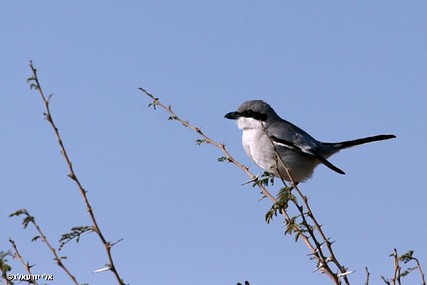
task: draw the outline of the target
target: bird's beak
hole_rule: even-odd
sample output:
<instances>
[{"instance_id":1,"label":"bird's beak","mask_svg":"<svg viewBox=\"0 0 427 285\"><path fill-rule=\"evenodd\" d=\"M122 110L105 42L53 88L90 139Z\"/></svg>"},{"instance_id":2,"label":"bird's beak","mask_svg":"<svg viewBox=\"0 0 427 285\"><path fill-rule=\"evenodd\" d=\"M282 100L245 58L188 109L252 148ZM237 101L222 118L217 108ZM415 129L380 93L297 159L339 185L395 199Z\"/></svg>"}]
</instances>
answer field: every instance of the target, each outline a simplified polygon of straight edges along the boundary
<instances>
[{"instance_id":1,"label":"bird's beak","mask_svg":"<svg viewBox=\"0 0 427 285\"><path fill-rule=\"evenodd\" d=\"M225 118L233 120L236 120L241 117L241 114L238 112L230 112L226 114L225 117Z\"/></svg>"}]
</instances>

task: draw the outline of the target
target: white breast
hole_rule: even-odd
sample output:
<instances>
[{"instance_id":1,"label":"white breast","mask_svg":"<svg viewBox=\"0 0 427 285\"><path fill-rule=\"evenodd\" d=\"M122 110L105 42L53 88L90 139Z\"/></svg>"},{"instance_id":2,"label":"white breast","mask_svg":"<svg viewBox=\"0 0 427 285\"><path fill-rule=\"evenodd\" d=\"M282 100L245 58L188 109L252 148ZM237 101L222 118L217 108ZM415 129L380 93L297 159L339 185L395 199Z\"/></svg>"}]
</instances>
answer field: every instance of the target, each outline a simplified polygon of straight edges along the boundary
<instances>
[{"instance_id":1,"label":"white breast","mask_svg":"<svg viewBox=\"0 0 427 285\"><path fill-rule=\"evenodd\" d=\"M262 126L260 121L250 118L246 118L242 117L237 120L237 124L239 128L243 130L242 137L242 144L245 151L249 158L266 171L274 173L274 170L276 166L276 162L274 158L275 154L273 147L270 140L266 134Z\"/></svg>"},{"instance_id":2,"label":"white breast","mask_svg":"<svg viewBox=\"0 0 427 285\"><path fill-rule=\"evenodd\" d=\"M270 139L261 125L260 121L249 118L239 118L237 121L238 127L243 130L242 139L242 144L245 151L249 158L265 171L272 173L276 176L278 176L277 167L279 167L280 177L290 182L290 180L285 169L281 163L276 161L276 153ZM318 160L287 148L279 147L277 149L281 158L287 167L291 170L291 174L294 182L300 182L310 178L315 167L319 164Z\"/></svg>"}]
</instances>

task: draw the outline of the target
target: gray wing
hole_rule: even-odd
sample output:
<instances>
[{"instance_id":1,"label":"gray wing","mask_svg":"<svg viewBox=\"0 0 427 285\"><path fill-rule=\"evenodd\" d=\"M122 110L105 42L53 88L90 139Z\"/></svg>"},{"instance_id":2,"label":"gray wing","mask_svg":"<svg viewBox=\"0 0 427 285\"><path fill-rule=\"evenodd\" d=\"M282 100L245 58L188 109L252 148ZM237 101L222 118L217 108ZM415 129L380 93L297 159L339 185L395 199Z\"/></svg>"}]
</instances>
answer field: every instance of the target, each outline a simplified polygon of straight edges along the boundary
<instances>
[{"instance_id":1,"label":"gray wing","mask_svg":"<svg viewBox=\"0 0 427 285\"><path fill-rule=\"evenodd\" d=\"M280 138L275 137L277 136L272 135L271 138L273 142L276 146L284 147L303 154L306 155L314 157L320 161L323 164L332 170L340 174L344 174L346 173L331 163L325 158L320 155L315 149L308 144L298 144L298 145L293 142L288 141ZM298 133L297 136L298 137ZM298 138L297 139L298 142Z\"/></svg>"}]
</instances>

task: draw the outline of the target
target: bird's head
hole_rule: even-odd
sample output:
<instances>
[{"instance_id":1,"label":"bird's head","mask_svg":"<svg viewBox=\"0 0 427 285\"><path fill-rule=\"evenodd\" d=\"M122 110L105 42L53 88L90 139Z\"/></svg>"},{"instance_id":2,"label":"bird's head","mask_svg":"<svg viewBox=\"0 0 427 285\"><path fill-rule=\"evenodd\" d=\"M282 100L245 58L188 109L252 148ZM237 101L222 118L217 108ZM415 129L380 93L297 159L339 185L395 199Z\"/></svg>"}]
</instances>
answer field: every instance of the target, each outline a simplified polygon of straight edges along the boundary
<instances>
[{"instance_id":1,"label":"bird's head","mask_svg":"<svg viewBox=\"0 0 427 285\"><path fill-rule=\"evenodd\" d=\"M261 122L265 122L274 117L277 117L277 115L270 105L265 102L261 100L251 100L245 102L238 107L237 111L227 113L225 116L226 119L236 120L237 124L240 129L246 129L259 128Z\"/></svg>"}]
</instances>

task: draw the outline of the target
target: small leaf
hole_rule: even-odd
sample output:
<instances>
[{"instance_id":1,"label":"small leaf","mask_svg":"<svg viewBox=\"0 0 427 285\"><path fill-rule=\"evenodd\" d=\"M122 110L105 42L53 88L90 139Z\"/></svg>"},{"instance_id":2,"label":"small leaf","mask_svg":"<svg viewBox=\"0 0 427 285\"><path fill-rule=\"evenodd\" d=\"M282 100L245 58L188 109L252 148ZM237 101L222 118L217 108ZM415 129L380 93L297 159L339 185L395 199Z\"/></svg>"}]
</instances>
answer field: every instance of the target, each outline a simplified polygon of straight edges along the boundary
<instances>
[{"instance_id":1,"label":"small leaf","mask_svg":"<svg viewBox=\"0 0 427 285\"><path fill-rule=\"evenodd\" d=\"M200 145L204 143L206 143L206 139L198 139L195 141L196 145Z\"/></svg>"},{"instance_id":2,"label":"small leaf","mask_svg":"<svg viewBox=\"0 0 427 285\"><path fill-rule=\"evenodd\" d=\"M414 251L413 250L409 250L409 251L399 257L399 260L405 263L405 264L411 261L412 259L413 261L413 255Z\"/></svg>"},{"instance_id":3,"label":"small leaf","mask_svg":"<svg viewBox=\"0 0 427 285\"><path fill-rule=\"evenodd\" d=\"M286 226L285 235L292 235L295 231L296 228L298 228L297 221L296 223L297 216L290 218L290 220L286 222Z\"/></svg>"},{"instance_id":4,"label":"small leaf","mask_svg":"<svg viewBox=\"0 0 427 285\"><path fill-rule=\"evenodd\" d=\"M220 157L217 159L219 163L220 162L228 161L228 158L224 156L223 156L221 157Z\"/></svg>"},{"instance_id":5,"label":"small leaf","mask_svg":"<svg viewBox=\"0 0 427 285\"><path fill-rule=\"evenodd\" d=\"M66 233L62 235L59 241L60 243L58 250L62 250L63 246L72 240L75 239L77 243L78 243L82 234L84 233L93 231L93 227L89 226L80 226L76 227L71 228L71 232Z\"/></svg>"},{"instance_id":6,"label":"small leaf","mask_svg":"<svg viewBox=\"0 0 427 285\"><path fill-rule=\"evenodd\" d=\"M23 214L27 213L26 209L22 209L15 211L16 212L10 214L9 217L18 216L22 215Z\"/></svg>"},{"instance_id":7,"label":"small leaf","mask_svg":"<svg viewBox=\"0 0 427 285\"><path fill-rule=\"evenodd\" d=\"M28 215L26 218L25 217L22 223L25 230L26 227L27 229L28 224L34 222L34 217Z\"/></svg>"},{"instance_id":8,"label":"small leaf","mask_svg":"<svg viewBox=\"0 0 427 285\"><path fill-rule=\"evenodd\" d=\"M252 186L254 187L258 185L262 185L266 187L270 185L268 184L274 185L274 176L273 174L268 172L264 172L259 179L255 180L253 185Z\"/></svg>"},{"instance_id":9,"label":"small leaf","mask_svg":"<svg viewBox=\"0 0 427 285\"><path fill-rule=\"evenodd\" d=\"M148 104L148 107L153 107L154 110L156 110L157 102L158 98L155 98L153 102Z\"/></svg>"},{"instance_id":10,"label":"small leaf","mask_svg":"<svg viewBox=\"0 0 427 285\"><path fill-rule=\"evenodd\" d=\"M274 204L269 211L265 214L265 220L267 223L271 223L269 222L274 218L272 217L277 216L276 210L274 208Z\"/></svg>"},{"instance_id":11,"label":"small leaf","mask_svg":"<svg viewBox=\"0 0 427 285\"><path fill-rule=\"evenodd\" d=\"M402 277L405 277L406 276L416 269L418 268L416 267L410 267L408 268L403 272L399 275Z\"/></svg>"},{"instance_id":12,"label":"small leaf","mask_svg":"<svg viewBox=\"0 0 427 285\"><path fill-rule=\"evenodd\" d=\"M34 236L31 240L32 242L36 241L40 238L42 237L39 236Z\"/></svg>"},{"instance_id":13,"label":"small leaf","mask_svg":"<svg viewBox=\"0 0 427 285\"><path fill-rule=\"evenodd\" d=\"M301 232L297 232L295 235L295 242L297 242L301 234Z\"/></svg>"}]
</instances>

